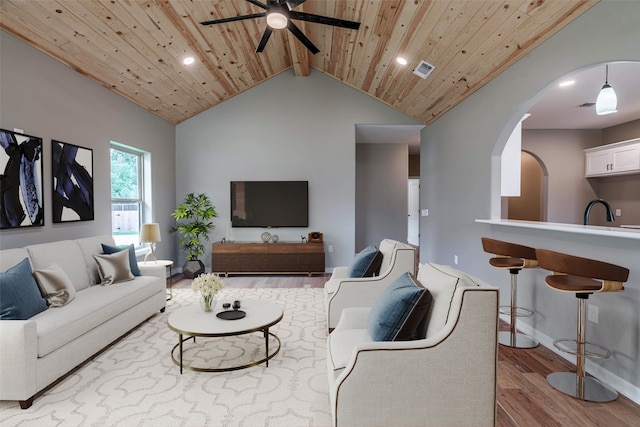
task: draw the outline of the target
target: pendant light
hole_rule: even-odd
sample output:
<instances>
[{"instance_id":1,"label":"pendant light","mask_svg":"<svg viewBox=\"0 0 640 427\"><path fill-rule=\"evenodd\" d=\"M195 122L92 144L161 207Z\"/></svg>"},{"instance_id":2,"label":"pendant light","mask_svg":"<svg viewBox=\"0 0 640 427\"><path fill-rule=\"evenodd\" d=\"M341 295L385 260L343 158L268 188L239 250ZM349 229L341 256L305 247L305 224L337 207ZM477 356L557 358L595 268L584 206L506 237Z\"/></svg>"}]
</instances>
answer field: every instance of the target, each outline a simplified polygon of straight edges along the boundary
<instances>
[{"instance_id":1,"label":"pendant light","mask_svg":"<svg viewBox=\"0 0 640 427\"><path fill-rule=\"evenodd\" d=\"M617 104L617 98L616 94L614 90L608 83L608 63L606 66L606 72L605 83L600 92L597 98L596 105L596 111L597 115L604 115L611 114L616 112Z\"/></svg>"}]
</instances>

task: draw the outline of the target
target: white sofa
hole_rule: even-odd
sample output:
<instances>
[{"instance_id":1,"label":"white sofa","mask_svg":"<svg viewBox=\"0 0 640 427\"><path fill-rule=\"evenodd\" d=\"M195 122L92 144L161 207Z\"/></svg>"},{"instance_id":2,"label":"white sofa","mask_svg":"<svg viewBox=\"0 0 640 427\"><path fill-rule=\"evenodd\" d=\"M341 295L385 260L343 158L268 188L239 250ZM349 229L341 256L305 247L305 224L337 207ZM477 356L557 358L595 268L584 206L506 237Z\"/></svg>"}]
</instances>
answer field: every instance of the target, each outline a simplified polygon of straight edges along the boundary
<instances>
[{"instance_id":1,"label":"white sofa","mask_svg":"<svg viewBox=\"0 0 640 427\"><path fill-rule=\"evenodd\" d=\"M0 250L0 270L5 271L28 257L33 269L44 269L55 263L62 268L73 284L76 291L75 298L62 307L49 308L27 320L0 320L0 400L18 400L24 410L31 405L36 394L151 316L165 309L166 299L165 267L140 268L141 276L137 276L132 280L101 287L96 263L92 254L102 254L102 243L114 246L112 236L99 236L80 239L33 245L17 249Z\"/></svg>"},{"instance_id":2,"label":"white sofa","mask_svg":"<svg viewBox=\"0 0 640 427\"><path fill-rule=\"evenodd\" d=\"M418 281L429 290L433 299L427 315L426 338L410 341L395 341L375 342L370 339L367 328L367 318L370 308L357 307L345 309L335 330L328 335L327 357L330 400L334 427L363 426L475 426L492 426L496 424L497 375L498 289L448 266L425 264L419 270Z\"/></svg>"},{"instance_id":3,"label":"white sofa","mask_svg":"<svg viewBox=\"0 0 640 427\"><path fill-rule=\"evenodd\" d=\"M335 268L331 276L324 286L327 323L330 330L336 327L342 311L345 307L364 306L371 306L381 292L390 283L405 272L416 273L417 260L415 247L405 243L389 239L383 239L378 248L382 255L382 261L379 274L373 277L353 278L348 277L349 266L340 266Z\"/></svg>"}]
</instances>

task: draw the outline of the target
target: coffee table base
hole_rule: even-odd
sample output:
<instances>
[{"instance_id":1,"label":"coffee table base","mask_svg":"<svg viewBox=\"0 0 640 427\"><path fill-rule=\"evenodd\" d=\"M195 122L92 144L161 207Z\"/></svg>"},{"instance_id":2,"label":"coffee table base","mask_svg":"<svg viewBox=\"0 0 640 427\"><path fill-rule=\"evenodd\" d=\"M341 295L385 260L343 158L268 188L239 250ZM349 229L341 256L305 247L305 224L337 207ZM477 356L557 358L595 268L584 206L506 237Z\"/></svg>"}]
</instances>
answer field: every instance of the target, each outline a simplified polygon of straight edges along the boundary
<instances>
[{"instance_id":1,"label":"coffee table base","mask_svg":"<svg viewBox=\"0 0 640 427\"><path fill-rule=\"evenodd\" d=\"M225 372L243 369L255 366L266 362L266 366L268 367L268 361L280 352L281 344L280 339L273 333L269 332L269 328L265 328L263 331L265 339L265 358L247 364L223 368L204 368L196 367L183 363L183 343L192 338L195 340L195 336L191 336L187 335L185 339L183 334L178 334L179 342L171 349L171 356L173 363L180 367L180 374L182 374L184 369L199 372ZM273 353L269 355L269 335L277 340L277 347ZM175 356L175 350L179 348L179 361Z\"/></svg>"}]
</instances>

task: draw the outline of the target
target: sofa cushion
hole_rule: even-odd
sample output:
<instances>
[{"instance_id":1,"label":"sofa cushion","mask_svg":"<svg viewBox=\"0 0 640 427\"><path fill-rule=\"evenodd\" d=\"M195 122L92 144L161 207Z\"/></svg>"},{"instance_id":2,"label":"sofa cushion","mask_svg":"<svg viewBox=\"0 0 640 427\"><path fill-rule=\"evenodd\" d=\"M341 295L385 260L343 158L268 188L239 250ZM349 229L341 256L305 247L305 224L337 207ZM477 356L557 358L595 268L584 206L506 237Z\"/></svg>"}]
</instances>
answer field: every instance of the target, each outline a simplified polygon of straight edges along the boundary
<instances>
[{"instance_id":1,"label":"sofa cushion","mask_svg":"<svg viewBox=\"0 0 640 427\"><path fill-rule=\"evenodd\" d=\"M377 341L408 340L416 338L416 331L419 324L425 317L431 304L431 294L409 273L404 273L387 286L377 298L369 313L367 321L367 330L372 340Z\"/></svg>"},{"instance_id":2,"label":"sofa cushion","mask_svg":"<svg viewBox=\"0 0 640 427\"><path fill-rule=\"evenodd\" d=\"M449 266L440 265L432 263L425 263L420 268L418 275L418 280L424 287L428 289L432 296L433 302L427 316L426 323L426 337L429 337L441 330L448 321L454 294L458 287L463 287L472 285L471 281L465 279L467 276Z\"/></svg>"},{"instance_id":3,"label":"sofa cushion","mask_svg":"<svg viewBox=\"0 0 640 427\"><path fill-rule=\"evenodd\" d=\"M38 341L38 356L42 357L86 333L101 324L121 314L126 310L157 294L158 290L157 277L141 276L130 281L108 286L93 286L81 291L77 292L76 297L72 302L62 307L45 311L31 318L36 322Z\"/></svg>"},{"instance_id":4,"label":"sofa cushion","mask_svg":"<svg viewBox=\"0 0 640 427\"><path fill-rule=\"evenodd\" d=\"M55 242L33 245L25 247L29 253L31 262L34 269L45 269L54 263L61 267L73 284L77 292L90 286L90 277L84 262L83 254L79 246L76 241L68 240Z\"/></svg>"},{"instance_id":5,"label":"sofa cushion","mask_svg":"<svg viewBox=\"0 0 640 427\"><path fill-rule=\"evenodd\" d=\"M54 263L46 269L34 270L33 274L38 284L41 293L50 307L62 307L74 299L76 294L75 288L66 274L58 265Z\"/></svg>"},{"instance_id":6,"label":"sofa cushion","mask_svg":"<svg viewBox=\"0 0 640 427\"><path fill-rule=\"evenodd\" d=\"M96 261L101 280L103 286L134 279L135 277L131 272L130 268L128 251L120 251L112 254L95 254L93 256Z\"/></svg>"},{"instance_id":7,"label":"sofa cushion","mask_svg":"<svg viewBox=\"0 0 640 427\"><path fill-rule=\"evenodd\" d=\"M5 271L0 273L0 319L5 320L25 320L47 309L46 301L42 298L36 282L32 274L32 270L28 259L24 258L21 262Z\"/></svg>"},{"instance_id":8,"label":"sofa cushion","mask_svg":"<svg viewBox=\"0 0 640 427\"><path fill-rule=\"evenodd\" d=\"M141 274L137 261L134 245L132 244L125 248L103 244L101 244L102 250L104 254L112 254L124 250L128 250L130 268L131 272L134 276L140 276Z\"/></svg>"},{"instance_id":9,"label":"sofa cushion","mask_svg":"<svg viewBox=\"0 0 640 427\"><path fill-rule=\"evenodd\" d=\"M353 262L349 267L348 274L349 278L367 277L371 277L379 273L382 260L382 254L374 245L370 245L357 254Z\"/></svg>"},{"instance_id":10,"label":"sofa cushion","mask_svg":"<svg viewBox=\"0 0 640 427\"><path fill-rule=\"evenodd\" d=\"M104 235L100 236L95 236L77 239L76 241L83 255L84 262L89 276L89 285L95 285L100 283L100 277L97 269L97 265L93 257L94 254L102 254L103 252L101 244L105 244L115 246L115 242L111 235Z\"/></svg>"}]
</instances>

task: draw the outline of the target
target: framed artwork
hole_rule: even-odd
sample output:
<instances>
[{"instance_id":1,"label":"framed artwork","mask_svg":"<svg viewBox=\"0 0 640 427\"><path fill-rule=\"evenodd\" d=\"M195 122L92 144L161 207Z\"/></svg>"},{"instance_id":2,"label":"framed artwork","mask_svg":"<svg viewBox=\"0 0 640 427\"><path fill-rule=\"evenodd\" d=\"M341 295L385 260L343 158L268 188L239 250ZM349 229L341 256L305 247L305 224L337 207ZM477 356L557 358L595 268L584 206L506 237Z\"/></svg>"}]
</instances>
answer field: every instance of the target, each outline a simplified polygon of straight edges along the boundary
<instances>
[{"instance_id":1,"label":"framed artwork","mask_svg":"<svg viewBox=\"0 0 640 427\"><path fill-rule=\"evenodd\" d=\"M42 139L40 138L8 130L0 129L0 167L2 171L0 178L0 229L6 229L44 225L44 210L42 192L43 183L42 148Z\"/></svg>"},{"instance_id":2,"label":"framed artwork","mask_svg":"<svg viewBox=\"0 0 640 427\"><path fill-rule=\"evenodd\" d=\"M93 150L68 143L52 140L52 177L53 181L52 198L52 217L53 223L57 223L77 221L86 221L94 219L93 167Z\"/></svg>"}]
</instances>

